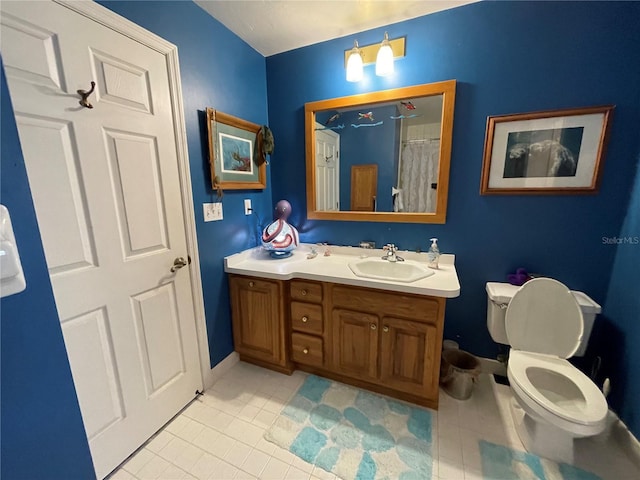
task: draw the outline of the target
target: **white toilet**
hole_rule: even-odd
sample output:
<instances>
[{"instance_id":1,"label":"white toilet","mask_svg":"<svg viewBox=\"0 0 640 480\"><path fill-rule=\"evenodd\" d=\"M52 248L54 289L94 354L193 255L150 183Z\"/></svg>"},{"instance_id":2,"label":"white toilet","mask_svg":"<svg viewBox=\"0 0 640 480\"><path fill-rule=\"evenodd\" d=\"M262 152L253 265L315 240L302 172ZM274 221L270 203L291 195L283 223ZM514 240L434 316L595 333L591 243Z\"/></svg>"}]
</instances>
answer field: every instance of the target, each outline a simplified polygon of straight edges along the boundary
<instances>
[{"instance_id":1,"label":"white toilet","mask_svg":"<svg viewBox=\"0 0 640 480\"><path fill-rule=\"evenodd\" d=\"M600 306L581 292L573 292L560 282L547 278L537 278L527 282L521 287L500 283L488 282L486 287L489 298L487 317L487 325L492 338L499 343L511 345L507 373L516 402L512 401L511 410L518 435L528 451L543 457L573 464L573 439L596 435L604 430L608 409L604 395L589 378L567 361L571 356L584 354L596 314L600 312Z\"/></svg>"}]
</instances>

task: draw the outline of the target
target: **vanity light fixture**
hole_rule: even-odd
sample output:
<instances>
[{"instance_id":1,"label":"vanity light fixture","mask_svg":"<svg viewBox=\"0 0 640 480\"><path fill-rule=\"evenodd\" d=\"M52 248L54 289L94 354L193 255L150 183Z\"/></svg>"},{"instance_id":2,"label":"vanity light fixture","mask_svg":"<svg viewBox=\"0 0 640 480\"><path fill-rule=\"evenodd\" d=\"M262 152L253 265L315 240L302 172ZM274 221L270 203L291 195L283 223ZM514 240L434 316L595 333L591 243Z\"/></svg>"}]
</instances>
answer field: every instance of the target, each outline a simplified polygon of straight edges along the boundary
<instances>
[{"instance_id":1,"label":"vanity light fixture","mask_svg":"<svg viewBox=\"0 0 640 480\"><path fill-rule=\"evenodd\" d=\"M352 82L357 82L361 80L363 76L363 61L358 44L357 39L354 43L354 47L351 50L347 62L346 73L346 77L347 81Z\"/></svg>"},{"instance_id":2,"label":"vanity light fixture","mask_svg":"<svg viewBox=\"0 0 640 480\"><path fill-rule=\"evenodd\" d=\"M344 55L347 81L354 82L360 81L363 77L363 66L367 65L376 64L376 75L381 76L392 74L394 71L394 59L404 57L405 55L405 37L402 37L390 40L386 31L382 43L372 44L361 47L359 47L358 42L354 40L354 48L344 51Z\"/></svg>"},{"instance_id":3,"label":"vanity light fixture","mask_svg":"<svg viewBox=\"0 0 640 480\"><path fill-rule=\"evenodd\" d=\"M386 76L394 73L394 56L389 40L387 31L385 32L384 37L377 54L376 61L376 76Z\"/></svg>"}]
</instances>

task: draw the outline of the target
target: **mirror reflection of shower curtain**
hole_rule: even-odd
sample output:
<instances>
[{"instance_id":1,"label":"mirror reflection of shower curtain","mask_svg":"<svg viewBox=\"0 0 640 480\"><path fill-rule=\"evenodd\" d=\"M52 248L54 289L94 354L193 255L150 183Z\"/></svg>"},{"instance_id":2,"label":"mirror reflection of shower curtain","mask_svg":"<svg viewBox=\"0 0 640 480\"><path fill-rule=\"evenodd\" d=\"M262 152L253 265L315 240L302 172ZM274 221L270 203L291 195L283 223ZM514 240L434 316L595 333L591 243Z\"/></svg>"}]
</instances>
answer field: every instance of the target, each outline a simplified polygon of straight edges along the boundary
<instances>
[{"instance_id":1,"label":"mirror reflection of shower curtain","mask_svg":"<svg viewBox=\"0 0 640 480\"><path fill-rule=\"evenodd\" d=\"M399 211L410 212L435 212L437 190L430 186L437 183L439 154L439 139L431 140L407 141L402 150L400 165L400 197L396 202L404 207Z\"/></svg>"}]
</instances>

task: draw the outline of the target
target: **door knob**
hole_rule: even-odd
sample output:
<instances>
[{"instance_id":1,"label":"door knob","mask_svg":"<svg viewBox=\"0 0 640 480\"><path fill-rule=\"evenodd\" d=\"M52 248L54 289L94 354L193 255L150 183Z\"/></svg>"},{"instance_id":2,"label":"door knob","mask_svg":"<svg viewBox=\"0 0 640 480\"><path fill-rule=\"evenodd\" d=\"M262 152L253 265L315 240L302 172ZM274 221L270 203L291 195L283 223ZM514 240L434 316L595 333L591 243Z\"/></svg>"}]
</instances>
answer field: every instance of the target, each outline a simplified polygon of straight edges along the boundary
<instances>
[{"instance_id":1,"label":"door knob","mask_svg":"<svg viewBox=\"0 0 640 480\"><path fill-rule=\"evenodd\" d=\"M389 333L389 328L388 326L384 326L383 328L383 332L387 333L388 331Z\"/></svg>"},{"instance_id":2,"label":"door knob","mask_svg":"<svg viewBox=\"0 0 640 480\"><path fill-rule=\"evenodd\" d=\"M304 354L308 354L309 353L309 349L308 348L304 348L303 351Z\"/></svg>"},{"instance_id":3,"label":"door knob","mask_svg":"<svg viewBox=\"0 0 640 480\"><path fill-rule=\"evenodd\" d=\"M173 273L180 269L181 268L187 265L187 261L182 257L177 257L174 261L173 265L170 270Z\"/></svg>"},{"instance_id":4,"label":"door knob","mask_svg":"<svg viewBox=\"0 0 640 480\"><path fill-rule=\"evenodd\" d=\"M377 325L373 323L371 324L370 325L371 330L375 330L377 329Z\"/></svg>"},{"instance_id":5,"label":"door knob","mask_svg":"<svg viewBox=\"0 0 640 480\"><path fill-rule=\"evenodd\" d=\"M307 323L308 322L308 318L307 316L303 316L301 319L301 320L303 323Z\"/></svg>"}]
</instances>

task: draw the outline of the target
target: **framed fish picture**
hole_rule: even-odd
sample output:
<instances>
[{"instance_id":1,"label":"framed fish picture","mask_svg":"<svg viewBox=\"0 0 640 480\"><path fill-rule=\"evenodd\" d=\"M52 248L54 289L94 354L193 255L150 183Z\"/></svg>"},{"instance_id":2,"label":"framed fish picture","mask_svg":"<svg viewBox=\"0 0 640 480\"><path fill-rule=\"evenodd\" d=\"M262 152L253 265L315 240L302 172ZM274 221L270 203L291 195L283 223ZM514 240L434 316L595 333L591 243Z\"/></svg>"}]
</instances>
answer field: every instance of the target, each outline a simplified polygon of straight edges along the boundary
<instances>
[{"instance_id":1,"label":"framed fish picture","mask_svg":"<svg viewBox=\"0 0 640 480\"><path fill-rule=\"evenodd\" d=\"M266 189L266 166L263 161L259 166L254 159L254 150L256 146L256 136L261 127L255 124L211 108L206 109L211 179L213 189L231 190L236 189Z\"/></svg>"}]
</instances>

